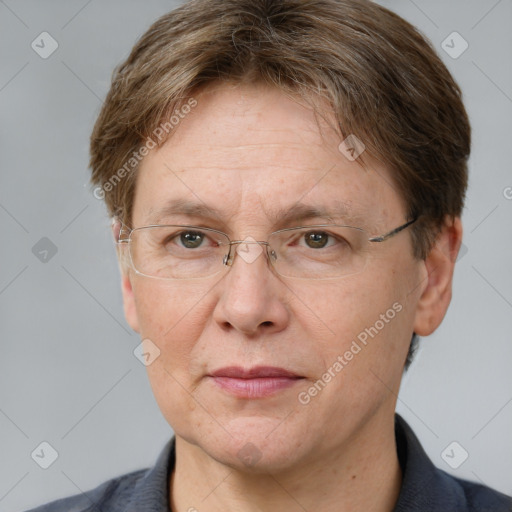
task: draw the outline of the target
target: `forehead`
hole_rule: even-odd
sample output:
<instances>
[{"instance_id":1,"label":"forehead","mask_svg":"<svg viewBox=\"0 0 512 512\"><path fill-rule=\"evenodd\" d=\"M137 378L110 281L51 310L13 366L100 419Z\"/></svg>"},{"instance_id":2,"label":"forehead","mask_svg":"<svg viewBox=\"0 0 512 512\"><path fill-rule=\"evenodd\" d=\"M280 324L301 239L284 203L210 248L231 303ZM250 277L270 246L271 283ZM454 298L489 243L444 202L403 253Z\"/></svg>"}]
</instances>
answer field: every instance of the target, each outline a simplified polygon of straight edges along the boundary
<instances>
[{"instance_id":1,"label":"forehead","mask_svg":"<svg viewBox=\"0 0 512 512\"><path fill-rule=\"evenodd\" d=\"M134 210L134 225L163 222L163 213L171 213L176 203L187 203L190 215L197 213L199 204L205 217L209 210L226 219L263 218L270 220L290 210L300 214L307 209L336 213L339 219L360 220L366 219L370 222L386 222L386 218L401 219L404 213L402 200L387 169L363 153L364 159L352 161L338 148L344 137L334 128L334 119L319 117L311 107L287 96L279 90L261 85L239 86L224 85L206 91L196 97L197 107L182 118L165 144L149 153L142 162L138 171Z\"/></svg>"}]
</instances>

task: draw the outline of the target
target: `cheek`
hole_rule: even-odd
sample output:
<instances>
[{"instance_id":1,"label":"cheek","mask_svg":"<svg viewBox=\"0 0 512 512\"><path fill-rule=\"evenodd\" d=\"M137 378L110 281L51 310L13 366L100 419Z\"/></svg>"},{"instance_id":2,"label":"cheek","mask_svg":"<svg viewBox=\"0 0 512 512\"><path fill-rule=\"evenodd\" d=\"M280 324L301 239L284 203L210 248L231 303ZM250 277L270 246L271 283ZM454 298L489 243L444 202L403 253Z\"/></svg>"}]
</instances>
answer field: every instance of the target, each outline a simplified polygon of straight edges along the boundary
<instances>
[{"instance_id":1,"label":"cheek","mask_svg":"<svg viewBox=\"0 0 512 512\"><path fill-rule=\"evenodd\" d=\"M144 278L135 279L133 287L138 320L141 328L141 337L149 338L157 344L161 343L164 347L170 344L175 347L187 345L188 341L194 338L194 333L199 332L202 324L201 318L204 314L204 305L208 289L204 284L177 283L170 281L161 281Z\"/></svg>"},{"instance_id":2,"label":"cheek","mask_svg":"<svg viewBox=\"0 0 512 512\"><path fill-rule=\"evenodd\" d=\"M410 316L403 304L403 286L394 279L384 282L369 274L364 277L360 275L324 284L316 291L312 288L302 297L321 320L310 321L313 316L297 315L301 329L309 335L310 350L321 354L322 365L316 368L317 372L308 384L304 401L312 400L310 404L315 411L313 417L333 426L332 436L336 435L339 422L330 422L325 419L325 414L346 420L347 410L355 417L360 417L378 408L383 402L392 397L389 390L398 387L409 340L407 332ZM319 325L322 330L315 330L312 325Z\"/></svg>"},{"instance_id":3,"label":"cheek","mask_svg":"<svg viewBox=\"0 0 512 512\"><path fill-rule=\"evenodd\" d=\"M296 311L295 318L317 347L322 346L325 352L338 354L350 345L351 340L366 328L370 322L377 320L382 309L386 310L392 303L388 294L381 287L372 286L370 282L362 282L361 275L346 277L342 279L310 284L306 286L302 285L293 290L298 299L297 305L302 311Z\"/></svg>"},{"instance_id":4,"label":"cheek","mask_svg":"<svg viewBox=\"0 0 512 512\"><path fill-rule=\"evenodd\" d=\"M390 373L389 378L393 379L402 372L401 362L407 352L410 339L409 331L413 316L410 304L408 279L404 279L388 269L387 278L381 272L374 275L370 273L347 277L330 283L325 282L321 286L297 289L296 293L308 308L295 316L302 330L306 333L316 352L322 354L323 371L331 368L341 355L344 374L355 381L367 379L370 370L380 373L388 380L386 372ZM359 389L368 389L368 383Z\"/></svg>"},{"instance_id":5,"label":"cheek","mask_svg":"<svg viewBox=\"0 0 512 512\"><path fill-rule=\"evenodd\" d=\"M191 422L201 421L201 414L197 415L198 404L193 395L197 384L196 376L198 368L191 369L191 364L197 357L197 342L209 317L207 294L209 287L203 285L178 284L141 279L134 283L134 293L142 340L149 338L160 349L160 354L146 369L155 398L163 415L176 432L180 433L186 438Z\"/></svg>"},{"instance_id":6,"label":"cheek","mask_svg":"<svg viewBox=\"0 0 512 512\"><path fill-rule=\"evenodd\" d=\"M396 391L401 376L407 345L404 333L408 320L405 316L405 309L400 301L401 285L392 279L386 282L368 274L345 278L301 291L296 290L301 300L315 312L316 316L311 313L305 315L306 308L299 314L294 315L307 339L309 354L321 354L321 364L315 365L315 372L305 385L299 398L299 410L307 420L312 430L324 431L326 439L337 440L357 428L360 421L363 425L385 403L391 407L395 396L390 390Z\"/></svg>"},{"instance_id":7,"label":"cheek","mask_svg":"<svg viewBox=\"0 0 512 512\"><path fill-rule=\"evenodd\" d=\"M208 291L212 285L206 287L204 283L189 284L157 281L140 279L134 287L134 294L140 328L141 339L149 338L160 350L160 355L153 365L147 367L152 386L155 380L171 380L175 378L177 382L172 384L173 390L178 382L190 390L194 387L194 372L190 372L190 364L196 355L197 343L211 315L211 307L208 300ZM153 389L157 395L159 389Z\"/></svg>"}]
</instances>

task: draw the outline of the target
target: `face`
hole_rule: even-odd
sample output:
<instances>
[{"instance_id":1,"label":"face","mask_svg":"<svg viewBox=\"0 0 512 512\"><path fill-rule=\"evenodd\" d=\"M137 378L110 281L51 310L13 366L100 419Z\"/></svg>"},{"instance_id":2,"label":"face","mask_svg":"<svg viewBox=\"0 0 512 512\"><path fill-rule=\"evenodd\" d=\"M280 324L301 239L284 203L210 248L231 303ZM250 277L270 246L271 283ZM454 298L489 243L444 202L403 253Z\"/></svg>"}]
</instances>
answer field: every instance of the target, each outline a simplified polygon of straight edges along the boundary
<instances>
[{"instance_id":1,"label":"face","mask_svg":"<svg viewBox=\"0 0 512 512\"><path fill-rule=\"evenodd\" d=\"M425 323L421 302L429 284L425 262L414 259L407 229L386 242L370 244L365 271L328 281L284 278L274 271L264 252L250 263L237 253L232 266L211 277L192 280L166 280L149 278L126 269L123 279L125 310L130 326L160 349L160 355L147 369L156 400L176 435L200 452L232 467L247 467L248 459L253 470L276 471L326 458L337 451L354 445L382 415L392 416L403 367L413 330L420 331ZM232 240L266 240L269 234L281 228L337 222L365 228L372 235L380 235L406 222L405 207L388 170L366 158L366 168L346 158L338 148L342 138L307 106L265 86L221 86L198 95L196 108L180 122L172 137L158 150L153 150L140 165L134 205L133 228L154 224L187 224L225 231ZM298 204L331 211L332 215L283 221L284 214ZM186 211L172 214L165 207L178 200L207 205L215 214Z\"/></svg>"}]
</instances>

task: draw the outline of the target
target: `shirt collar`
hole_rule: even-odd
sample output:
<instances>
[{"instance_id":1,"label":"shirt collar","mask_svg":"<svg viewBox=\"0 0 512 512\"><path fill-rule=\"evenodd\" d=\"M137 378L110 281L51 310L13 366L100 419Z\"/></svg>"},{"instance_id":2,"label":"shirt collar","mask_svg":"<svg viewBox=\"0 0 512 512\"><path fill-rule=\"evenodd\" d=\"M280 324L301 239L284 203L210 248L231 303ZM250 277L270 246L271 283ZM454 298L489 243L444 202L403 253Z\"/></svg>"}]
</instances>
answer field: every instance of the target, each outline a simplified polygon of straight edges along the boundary
<instances>
[{"instance_id":1,"label":"shirt collar","mask_svg":"<svg viewBox=\"0 0 512 512\"><path fill-rule=\"evenodd\" d=\"M395 506L394 512L422 512L426 510L458 510L457 505L465 501L462 489L455 484L452 477L435 467L425 452L415 434L402 417L395 414L395 432L398 457L402 472L402 484L398 500Z\"/></svg>"},{"instance_id":2,"label":"shirt collar","mask_svg":"<svg viewBox=\"0 0 512 512\"><path fill-rule=\"evenodd\" d=\"M143 511L152 512L168 512L171 510L169 502L169 494L170 477L175 465L175 439L174 437L168 441L160 454L155 465L136 483L130 502L123 512L139 512Z\"/></svg>"}]
</instances>

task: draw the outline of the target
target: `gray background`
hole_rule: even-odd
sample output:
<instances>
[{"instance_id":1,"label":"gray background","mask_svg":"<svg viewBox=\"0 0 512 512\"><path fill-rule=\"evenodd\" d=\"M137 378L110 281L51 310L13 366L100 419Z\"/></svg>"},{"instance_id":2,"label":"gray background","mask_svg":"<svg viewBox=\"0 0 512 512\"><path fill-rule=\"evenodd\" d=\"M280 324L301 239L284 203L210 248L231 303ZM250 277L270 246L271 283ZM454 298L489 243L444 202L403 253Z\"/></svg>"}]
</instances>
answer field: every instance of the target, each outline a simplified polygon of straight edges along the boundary
<instances>
[{"instance_id":1,"label":"gray background","mask_svg":"<svg viewBox=\"0 0 512 512\"><path fill-rule=\"evenodd\" d=\"M143 365L132 354L139 341L124 321L117 267L104 205L93 197L88 181L88 136L110 82L111 71L154 20L177 4L169 1L0 0L0 167L0 219L1 233L0 298L2 353L0 360L0 511L20 511L52 499L90 489L110 477L152 464L171 433L154 400ZM512 337L512 243L511 230L512 208L511 138L512 100L512 0L446 1L397 0L381 2L418 26L431 40L463 88L474 131L470 184L464 217L466 253L459 260L454 283L454 299L441 329L424 341L419 355L403 381L398 409L412 425L435 464L448 471L512 494ZM45 471L30 456L43 440L49 442L59 453L57 460ZM457 441L470 455L458 469L451 469L440 455L451 442ZM45 60L30 47L42 31L48 31L60 46ZM440 45L455 30L469 43L469 48L455 60ZM41 253L48 245L45 236L57 247L56 255ZM457 461L462 452L457 446L451 459ZM448 43L460 50L460 40Z\"/></svg>"}]
</instances>

